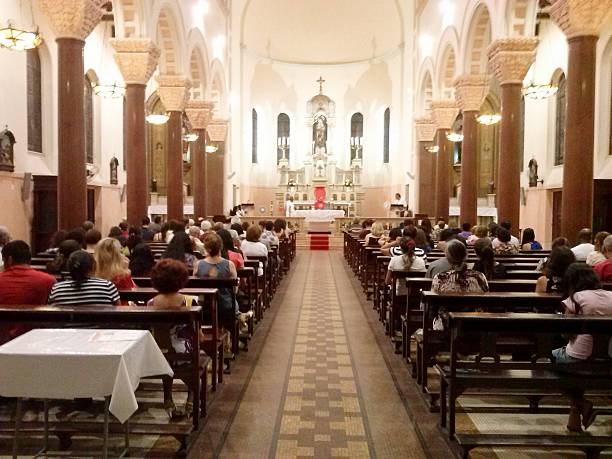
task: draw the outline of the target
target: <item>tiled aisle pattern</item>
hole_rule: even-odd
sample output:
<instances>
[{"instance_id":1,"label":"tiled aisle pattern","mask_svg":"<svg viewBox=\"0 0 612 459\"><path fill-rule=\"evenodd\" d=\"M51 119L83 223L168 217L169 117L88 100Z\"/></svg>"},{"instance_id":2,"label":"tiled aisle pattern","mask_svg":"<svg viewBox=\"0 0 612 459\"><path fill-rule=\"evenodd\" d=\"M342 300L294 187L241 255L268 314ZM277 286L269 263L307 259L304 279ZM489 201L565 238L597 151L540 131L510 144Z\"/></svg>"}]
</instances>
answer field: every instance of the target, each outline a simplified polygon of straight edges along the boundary
<instances>
[{"instance_id":1,"label":"tiled aisle pattern","mask_svg":"<svg viewBox=\"0 0 612 459\"><path fill-rule=\"evenodd\" d=\"M342 264L341 254L326 252L304 252L299 255L291 280L291 284L278 307L278 312L221 451L221 457L261 458L266 457L339 457L422 458L424 454L389 371L380 356L380 350Z\"/></svg>"}]
</instances>

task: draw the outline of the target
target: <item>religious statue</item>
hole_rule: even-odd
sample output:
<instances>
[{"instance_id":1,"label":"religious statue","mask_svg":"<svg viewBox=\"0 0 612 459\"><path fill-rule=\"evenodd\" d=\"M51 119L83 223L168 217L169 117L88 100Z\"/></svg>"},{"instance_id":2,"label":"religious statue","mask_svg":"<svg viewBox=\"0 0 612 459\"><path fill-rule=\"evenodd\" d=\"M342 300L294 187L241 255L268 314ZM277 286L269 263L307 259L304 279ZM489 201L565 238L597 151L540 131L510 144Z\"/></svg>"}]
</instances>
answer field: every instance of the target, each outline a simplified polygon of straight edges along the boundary
<instances>
[{"instance_id":1,"label":"religious statue","mask_svg":"<svg viewBox=\"0 0 612 459\"><path fill-rule=\"evenodd\" d=\"M494 194L495 192L495 182L491 180L491 181L488 182L488 189L487 191L489 195Z\"/></svg>"},{"instance_id":2,"label":"religious statue","mask_svg":"<svg viewBox=\"0 0 612 459\"><path fill-rule=\"evenodd\" d=\"M314 153L321 149L327 152L327 124L325 116L318 116L314 124L313 129Z\"/></svg>"},{"instance_id":3,"label":"religious statue","mask_svg":"<svg viewBox=\"0 0 612 459\"><path fill-rule=\"evenodd\" d=\"M118 159L115 157L113 157L110 162L110 183L114 185L118 185L118 171L117 171L119 163Z\"/></svg>"},{"instance_id":4,"label":"religious statue","mask_svg":"<svg viewBox=\"0 0 612 459\"><path fill-rule=\"evenodd\" d=\"M537 187L538 177L538 164L536 158L531 158L528 164L529 172L529 186L532 187Z\"/></svg>"},{"instance_id":5,"label":"religious statue","mask_svg":"<svg viewBox=\"0 0 612 459\"><path fill-rule=\"evenodd\" d=\"M14 145L16 142L15 138L13 134L6 125L5 131L0 132L0 170L4 171L13 172L14 170Z\"/></svg>"}]
</instances>

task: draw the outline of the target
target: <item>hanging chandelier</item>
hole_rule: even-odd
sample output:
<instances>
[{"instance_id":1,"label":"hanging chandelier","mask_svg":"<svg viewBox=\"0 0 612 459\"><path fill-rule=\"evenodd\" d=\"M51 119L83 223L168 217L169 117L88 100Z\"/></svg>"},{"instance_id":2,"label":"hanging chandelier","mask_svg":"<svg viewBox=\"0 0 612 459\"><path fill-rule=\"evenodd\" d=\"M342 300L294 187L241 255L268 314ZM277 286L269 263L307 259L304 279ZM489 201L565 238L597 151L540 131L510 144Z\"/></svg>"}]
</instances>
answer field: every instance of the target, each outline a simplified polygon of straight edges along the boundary
<instances>
[{"instance_id":1,"label":"hanging chandelier","mask_svg":"<svg viewBox=\"0 0 612 459\"><path fill-rule=\"evenodd\" d=\"M462 142L464 137L462 133L456 132L450 132L446 134L447 141L448 140L455 143Z\"/></svg>"},{"instance_id":2,"label":"hanging chandelier","mask_svg":"<svg viewBox=\"0 0 612 459\"><path fill-rule=\"evenodd\" d=\"M192 132L185 134L183 137L183 141L188 142L194 142L198 140L199 136L197 133Z\"/></svg>"},{"instance_id":3,"label":"hanging chandelier","mask_svg":"<svg viewBox=\"0 0 612 459\"><path fill-rule=\"evenodd\" d=\"M108 99L117 98L122 98L125 94L126 90L125 86L121 85L116 82L103 84L99 82L93 85L93 90L94 94L103 98L110 98Z\"/></svg>"},{"instance_id":4,"label":"hanging chandelier","mask_svg":"<svg viewBox=\"0 0 612 459\"><path fill-rule=\"evenodd\" d=\"M437 145L431 145L433 146L425 147L426 151L433 154L438 153L439 149L439 146Z\"/></svg>"},{"instance_id":5,"label":"hanging chandelier","mask_svg":"<svg viewBox=\"0 0 612 459\"><path fill-rule=\"evenodd\" d=\"M494 114L481 114L477 116L476 121L480 124L488 126L493 125L494 125L500 122L502 118L500 114Z\"/></svg>"},{"instance_id":6,"label":"hanging chandelier","mask_svg":"<svg viewBox=\"0 0 612 459\"><path fill-rule=\"evenodd\" d=\"M38 29L35 31L30 31L16 27L9 21L6 27L0 28L0 46L10 49L20 51L36 48L42 43L42 39Z\"/></svg>"},{"instance_id":7,"label":"hanging chandelier","mask_svg":"<svg viewBox=\"0 0 612 459\"><path fill-rule=\"evenodd\" d=\"M537 100L542 100L552 96L557 93L558 89L557 85L551 83L545 84L537 84L532 80L527 86L522 87L522 94L526 97Z\"/></svg>"},{"instance_id":8,"label":"hanging chandelier","mask_svg":"<svg viewBox=\"0 0 612 459\"><path fill-rule=\"evenodd\" d=\"M163 113L155 114L153 113L146 116L145 119L149 124L158 125L162 125L168 122L169 118L168 114Z\"/></svg>"}]
</instances>

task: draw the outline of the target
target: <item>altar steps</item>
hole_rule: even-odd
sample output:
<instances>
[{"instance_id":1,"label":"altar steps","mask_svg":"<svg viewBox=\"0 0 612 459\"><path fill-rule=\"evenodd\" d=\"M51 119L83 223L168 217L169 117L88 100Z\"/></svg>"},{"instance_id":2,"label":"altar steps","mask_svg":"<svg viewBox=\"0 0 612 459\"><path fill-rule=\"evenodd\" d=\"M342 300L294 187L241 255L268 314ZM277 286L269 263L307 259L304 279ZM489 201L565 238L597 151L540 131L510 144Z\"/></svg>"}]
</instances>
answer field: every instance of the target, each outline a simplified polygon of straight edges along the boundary
<instances>
[{"instance_id":1,"label":"altar steps","mask_svg":"<svg viewBox=\"0 0 612 459\"><path fill-rule=\"evenodd\" d=\"M332 234L316 234L298 233L296 240L296 244L297 250L305 251L306 250L343 250L343 236ZM325 236L326 240L324 242L321 236Z\"/></svg>"}]
</instances>

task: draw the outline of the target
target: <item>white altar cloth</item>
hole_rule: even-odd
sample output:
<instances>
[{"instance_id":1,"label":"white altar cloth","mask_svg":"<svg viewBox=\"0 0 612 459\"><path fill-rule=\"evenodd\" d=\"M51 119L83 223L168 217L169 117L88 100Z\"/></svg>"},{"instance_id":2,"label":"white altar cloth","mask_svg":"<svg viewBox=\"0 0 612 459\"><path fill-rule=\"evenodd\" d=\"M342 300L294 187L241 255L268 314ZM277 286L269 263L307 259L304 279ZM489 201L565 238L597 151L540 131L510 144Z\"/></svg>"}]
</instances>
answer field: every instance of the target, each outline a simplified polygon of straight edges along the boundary
<instances>
[{"instance_id":1,"label":"white altar cloth","mask_svg":"<svg viewBox=\"0 0 612 459\"><path fill-rule=\"evenodd\" d=\"M298 217L305 217L305 222L314 221L327 221L331 222L335 220L335 218L341 218L345 216L344 210L336 210L323 209L319 210L295 210L291 216Z\"/></svg>"},{"instance_id":2,"label":"white altar cloth","mask_svg":"<svg viewBox=\"0 0 612 459\"><path fill-rule=\"evenodd\" d=\"M54 399L67 399L111 396L109 410L122 424L139 408L134 394L142 377L174 374L149 331L142 330L72 329L34 329L0 347L0 395L6 397Z\"/></svg>"}]
</instances>

